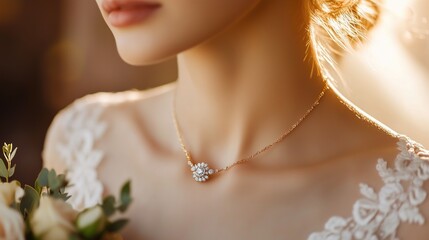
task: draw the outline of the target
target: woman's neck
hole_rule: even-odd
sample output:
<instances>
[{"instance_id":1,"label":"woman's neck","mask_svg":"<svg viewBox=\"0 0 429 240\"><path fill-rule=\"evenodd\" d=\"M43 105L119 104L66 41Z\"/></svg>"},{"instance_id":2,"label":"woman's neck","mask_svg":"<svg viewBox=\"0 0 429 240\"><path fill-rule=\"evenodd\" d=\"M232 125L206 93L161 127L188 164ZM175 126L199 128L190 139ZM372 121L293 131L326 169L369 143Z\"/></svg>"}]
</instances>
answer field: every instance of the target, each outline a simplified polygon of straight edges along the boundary
<instances>
[{"instance_id":1,"label":"woman's neck","mask_svg":"<svg viewBox=\"0 0 429 240\"><path fill-rule=\"evenodd\" d=\"M250 13L213 38L178 55L178 66L179 74L176 92L176 109L178 121L186 144L196 161L204 160L210 163L216 162L218 168L230 164L242 157L252 154L278 137L301 117L313 103L323 88L324 83L316 73L310 74L312 65L310 61L304 61L306 47L306 17L299 1L262 1Z\"/></svg>"}]
</instances>

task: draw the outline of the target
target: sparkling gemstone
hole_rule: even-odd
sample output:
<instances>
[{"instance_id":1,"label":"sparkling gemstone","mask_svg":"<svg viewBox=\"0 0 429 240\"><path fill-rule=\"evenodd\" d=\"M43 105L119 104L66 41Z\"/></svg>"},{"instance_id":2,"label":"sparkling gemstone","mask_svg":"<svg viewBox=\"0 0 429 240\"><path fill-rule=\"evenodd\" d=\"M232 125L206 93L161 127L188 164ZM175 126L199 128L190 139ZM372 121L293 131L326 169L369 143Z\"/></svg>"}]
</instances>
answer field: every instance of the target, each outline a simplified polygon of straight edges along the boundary
<instances>
[{"instance_id":1,"label":"sparkling gemstone","mask_svg":"<svg viewBox=\"0 0 429 240\"><path fill-rule=\"evenodd\" d=\"M197 168L195 172L196 172L197 175L201 176L205 173L204 169L200 168Z\"/></svg>"},{"instance_id":2,"label":"sparkling gemstone","mask_svg":"<svg viewBox=\"0 0 429 240\"><path fill-rule=\"evenodd\" d=\"M203 162L199 163L197 163L191 167L191 171L193 172L193 177L196 181L201 182L207 181L209 179L209 175L214 174L215 172L215 170L209 168L208 164Z\"/></svg>"}]
</instances>

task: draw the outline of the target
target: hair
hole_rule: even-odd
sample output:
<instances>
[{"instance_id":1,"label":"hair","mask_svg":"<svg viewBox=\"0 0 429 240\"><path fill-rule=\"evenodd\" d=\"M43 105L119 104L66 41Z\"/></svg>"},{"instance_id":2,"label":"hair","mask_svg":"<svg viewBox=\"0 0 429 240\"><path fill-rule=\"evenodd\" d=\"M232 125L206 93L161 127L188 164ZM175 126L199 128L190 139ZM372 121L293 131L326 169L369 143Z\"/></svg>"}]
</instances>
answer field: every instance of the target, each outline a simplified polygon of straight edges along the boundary
<instances>
[{"instance_id":1,"label":"hair","mask_svg":"<svg viewBox=\"0 0 429 240\"><path fill-rule=\"evenodd\" d=\"M307 8L309 19L308 30L307 55L311 53L319 75L320 73L326 78L331 78L328 69L331 68L338 73L334 56L339 56L346 52L350 52L359 45L364 42L369 31L376 23L380 14L380 3L376 0L307 0Z\"/></svg>"}]
</instances>

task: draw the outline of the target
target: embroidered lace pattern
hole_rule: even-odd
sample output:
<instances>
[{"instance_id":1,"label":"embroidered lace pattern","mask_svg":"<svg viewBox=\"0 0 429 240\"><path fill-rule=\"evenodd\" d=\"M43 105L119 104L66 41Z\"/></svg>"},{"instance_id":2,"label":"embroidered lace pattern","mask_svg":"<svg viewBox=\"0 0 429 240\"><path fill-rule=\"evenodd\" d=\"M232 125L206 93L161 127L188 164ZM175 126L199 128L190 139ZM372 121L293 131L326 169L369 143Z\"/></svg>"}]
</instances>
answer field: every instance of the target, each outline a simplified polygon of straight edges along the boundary
<instances>
[{"instance_id":1,"label":"embroidered lace pattern","mask_svg":"<svg viewBox=\"0 0 429 240\"><path fill-rule=\"evenodd\" d=\"M103 157L103 152L94 148L95 142L101 138L106 128L106 124L98 119L104 109L99 106L90 108L80 100L82 102L76 102L68 109L64 113L61 119L62 129L65 140L57 145L57 150L67 169L66 173L66 178L71 184L66 190L72 197L67 201L76 209L81 210L87 207L93 206L100 202L103 190L103 187L97 176L97 167Z\"/></svg>"},{"instance_id":2,"label":"embroidered lace pattern","mask_svg":"<svg viewBox=\"0 0 429 240\"><path fill-rule=\"evenodd\" d=\"M335 216L331 218L326 222L324 231L310 234L308 240L349 240L354 239L371 240L398 239L397 232L400 223L406 222L412 224L424 224L425 220L418 207L426 198L427 194L423 187L423 182L429 178L429 151L425 150L421 145L402 135L397 144L400 151L395 160L394 167L391 169L383 159L379 159L376 168L385 185L377 192L371 187L366 184L360 184L360 193L364 196L355 202L353 208L352 217L346 218Z\"/></svg>"},{"instance_id":3,"label":"embroidered lace pattern","mask_svg":"<svg viewBox=\"0 0 429 240\"><path fill-rule=\"evenodd\" d=\"M103 136L107 127L107 123L101 120L101 116L107 107L112 105L140 99L146 95L137 90L130 90L128 91L114 93L102 92L88 95L77 100L63 111L59 120L62 138L56 145L56 149L67 170L65 173L70 185L66 190L72 196L68 201L75 209L80 210L93 206L101 202L104 188L98 176L97 169L104 156L104 152L96 148L96 144Z\"/></svg>"}]
</instances>

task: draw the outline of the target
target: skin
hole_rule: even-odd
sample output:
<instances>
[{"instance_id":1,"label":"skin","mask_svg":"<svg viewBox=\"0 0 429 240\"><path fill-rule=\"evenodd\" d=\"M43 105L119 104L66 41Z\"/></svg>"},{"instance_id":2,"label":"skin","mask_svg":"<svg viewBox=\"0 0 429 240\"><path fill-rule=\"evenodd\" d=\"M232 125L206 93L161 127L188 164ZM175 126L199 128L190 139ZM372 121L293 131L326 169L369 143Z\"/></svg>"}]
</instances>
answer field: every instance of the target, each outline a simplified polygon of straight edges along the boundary
<instances>
[{"instance_id":1,"label":"skin","mask_svg":"<svg viewBox=\"0 0 429 240\"><path fill-rule=\"evenodd\" d=\"M140 24L119 28L109 25L117 44L118 51L125 62L135 65L149 65L177 56L179 73L177 82L141 93L141 98L112 106L103 116L109 123L109 130L99 147L106 155L99 169L99 176L106 188L106 194L117 191L124 180L132 178L134 202L127 214L131 221L124 231L124 239L202 239L250 239L305 239L309 233L323 229L324 223L333 215L350 216L353 203L359 198L358 183L363 182L379 187L383 185L375 169L376 159L382 157L391 162L397 153L395 139L372 125L357 118L354 113L344 106L332 91L328 91L315 111L287 138L270 150L248 163L234 167L203 184L194 181L186 164L186 158L180 148L171 118L173 96L175 92L177 115L187 146L196 162L204 161L215 168L221 168L253 153L271 142L297 121L312 104L324 86L320 76L310 76L312 61L304 61L307 17L302 9L303 1L262 0L208 1L177 0L158 2L163 5L153 16ZM411 227L406 236L423 233L423 228ZM110 146L122 146L127 135L127 148L114 149ZM120 169L127 172L114 178L110 177ZM107 14L100 8L105 20Z\"/></svg>"}]
</instances>

